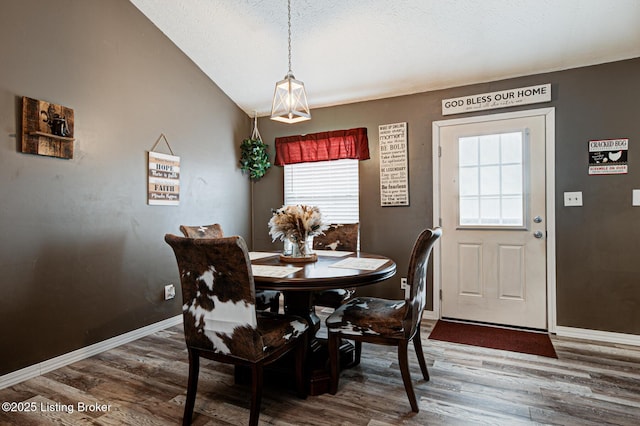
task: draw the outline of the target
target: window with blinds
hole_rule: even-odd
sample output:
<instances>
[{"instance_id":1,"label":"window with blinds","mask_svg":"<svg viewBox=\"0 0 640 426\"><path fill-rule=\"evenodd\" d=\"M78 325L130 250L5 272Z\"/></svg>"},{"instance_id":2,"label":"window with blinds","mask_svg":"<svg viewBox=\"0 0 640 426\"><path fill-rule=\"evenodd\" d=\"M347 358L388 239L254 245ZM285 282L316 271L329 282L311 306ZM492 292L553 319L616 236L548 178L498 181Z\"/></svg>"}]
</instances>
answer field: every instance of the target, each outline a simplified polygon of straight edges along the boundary
<instances>
[{"instance_id":1,"label":"window with blinds","mask_svg":"<svg viewBox=\"0 0 640 426\"><path fill-rule=\"evenodd\" d=\"M304 204L318 206L326 223L359 223L359 185L358 160L352 159L342 159L338 160L291 164L284 165L284 204L289 205Z\"/></svg>"}]
</instances>

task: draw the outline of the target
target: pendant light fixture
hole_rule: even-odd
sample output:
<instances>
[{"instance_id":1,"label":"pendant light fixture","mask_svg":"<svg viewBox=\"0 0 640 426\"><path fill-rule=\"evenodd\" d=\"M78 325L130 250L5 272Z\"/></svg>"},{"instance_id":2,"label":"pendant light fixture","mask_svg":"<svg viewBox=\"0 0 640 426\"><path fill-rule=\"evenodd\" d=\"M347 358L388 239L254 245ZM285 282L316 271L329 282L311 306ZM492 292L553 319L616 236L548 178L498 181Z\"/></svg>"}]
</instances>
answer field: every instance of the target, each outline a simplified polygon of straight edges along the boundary
<instances>
[{"instance_id":1,"label":"pendant light fixture","mask_svg":"<svg viewBox=\"0 0 640 426\"><path fill-rule=\"evenodd\" d=\"M288 0L288 61L289 69L284 79L276 83L272 105L271 119L290 124L308 120L312 117L309 110L305 88L302 81L295 79L291 69L291 0Z\"/></svg>"}]
</instances>

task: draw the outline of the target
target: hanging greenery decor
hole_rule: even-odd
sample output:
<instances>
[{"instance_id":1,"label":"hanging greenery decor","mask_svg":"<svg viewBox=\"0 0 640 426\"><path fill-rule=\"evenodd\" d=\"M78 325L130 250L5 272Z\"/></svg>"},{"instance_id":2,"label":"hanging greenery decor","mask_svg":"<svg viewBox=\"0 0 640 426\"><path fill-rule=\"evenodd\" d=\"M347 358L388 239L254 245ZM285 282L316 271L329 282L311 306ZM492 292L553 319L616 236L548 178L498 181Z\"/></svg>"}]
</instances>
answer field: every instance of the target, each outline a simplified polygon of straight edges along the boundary
<instances>
[{"instance_id":1,"label":"hanging greenery decor","mask_svg":"<svg viewBox=\"0 0 640 426\"><path fill-rule=\"evenodd\" d=\"M243 173L247 173L252 181L256 181L263 177L271 165L269 160L268 145L263 143L257 125L257 112L254 116L253 130L252 135L249 139L244 139L241 145L241 150L240 167Z\"/></svg>"},{"instance_id":2,"label":"hanging greenery decor","mask_svg":"<svg viewBox=\"0 0 640 426\"><path fill-rule=\"evenodd\" d=\"M243 172L248 174L251 180L256 181L263 177L271 165L269 158L268 145L263 143L261 139L252 137L248 139L244 139L241 145L241 152L240 167Z\"/></svg>"}]
</instances>

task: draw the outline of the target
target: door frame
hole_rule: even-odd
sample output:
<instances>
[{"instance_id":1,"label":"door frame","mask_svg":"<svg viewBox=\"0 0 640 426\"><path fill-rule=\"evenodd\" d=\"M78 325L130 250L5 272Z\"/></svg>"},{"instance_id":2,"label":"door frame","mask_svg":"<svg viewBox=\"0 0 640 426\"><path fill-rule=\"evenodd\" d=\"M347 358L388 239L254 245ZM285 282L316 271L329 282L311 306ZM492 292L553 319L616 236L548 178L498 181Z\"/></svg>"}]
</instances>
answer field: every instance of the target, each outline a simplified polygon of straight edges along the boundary
<instances>
[{"instance_id":1,"label":"door frame","mask_svg":"<svg viewBox=\"0 0 640 426\"><path fill-rule=\"evenodd\" d=\"M545 171L546 209L545 213L547 234L546 239L547 320L549 332L555 333L557 324L556 297L556 260L555 215L555 107L544 108L461 118L436 121L432 122L433 200L433 223L436 225L440 224L441 211L440 170L440 144L441 128L449 126L469 124L500 120L540 116L545 117ZM441 303L439 295L441 294L441 257L440 244L436 244L433 250L433 311L425 311L425 318L434 319L441 319Z\"/></svg>"}]
</instances>

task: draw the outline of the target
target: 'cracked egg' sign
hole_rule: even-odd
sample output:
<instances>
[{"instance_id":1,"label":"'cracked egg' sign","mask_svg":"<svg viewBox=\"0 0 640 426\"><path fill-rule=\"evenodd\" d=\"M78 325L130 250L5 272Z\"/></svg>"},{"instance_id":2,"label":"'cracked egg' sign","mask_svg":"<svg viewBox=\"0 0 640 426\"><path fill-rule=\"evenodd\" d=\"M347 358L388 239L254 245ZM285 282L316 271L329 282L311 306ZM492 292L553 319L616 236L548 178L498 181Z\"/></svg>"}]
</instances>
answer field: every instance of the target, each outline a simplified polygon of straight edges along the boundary
<instances>
[{"instance_id":1,"label":"'cracked egg' sign","mask_svg":"<svg viewBox=\"0 0 640 426\"><path fill-rule=\"evenodd\" d=\"M589 175L618 174L624 174L628 173L627 155L628 151L628 146L629 138L625 139L589 140Z\"/></svg>"}]
</instances>

